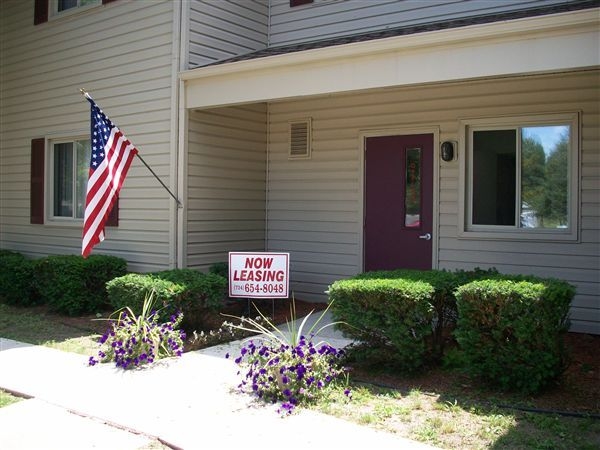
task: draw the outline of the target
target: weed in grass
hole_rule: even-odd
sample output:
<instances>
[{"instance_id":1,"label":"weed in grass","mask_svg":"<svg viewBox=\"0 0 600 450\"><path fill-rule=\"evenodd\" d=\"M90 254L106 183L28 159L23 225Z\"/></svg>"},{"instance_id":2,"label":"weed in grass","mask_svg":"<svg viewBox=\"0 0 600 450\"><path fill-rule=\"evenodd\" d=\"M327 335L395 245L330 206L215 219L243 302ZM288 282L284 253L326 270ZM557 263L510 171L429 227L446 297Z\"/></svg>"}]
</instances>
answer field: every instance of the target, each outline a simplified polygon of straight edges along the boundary
<instances>
[{"instance_id":1,"label":"weed in grass","mask_svg":"<svg viewBox=\"0 0 600 450\"><path fill-rule=\"evenodd\" d=\"M428 442L434 444L434 445L439 443L439 438L437 429L429 422L431 421L427 421L418 427L414 431L414 437L418 440L424 442Z\"/></svg>"},{"instance_id":2,"label":"weed in grass","mask_svg":"<svg viewBox=\"0 0 600 450\"><path fill-rule=\"evenodd\" d=\"M16 403L22 400L22 399L23 398L17 397L5 391L1 390L0 391L0 408Z\"/></svg>"},{"instance_id":3,"label":"weed in grass","mask_svg":"<svg viewBox=\"0 0 600 450\"><path fill-rule=\"evenodd\" d=\"M406 419L410 418L411 412L411 408L408 406L400 406L396 407L396 415L402 417L400 418Z\"/></svg>"},{"instance_id":4,"label":"weed in grass","mask_svg":"<svg viewBox=\"0 0 600 450\"><path fill-rule=\"evenodd\" d=\"M365 425L369 425L373 424L377 422L377 418L374 414L370 413L364 413L359 416L358 421L360 424Z\"/></svg>"},{"instance_id":5,"label":"weed in grass","mask_svg":"<svg viewBox=\"0 0 600 450\"><path fill-rule=\"evenodd\" d=\"M453 434L457 432L457 428L454 422L450 420L445 420L447 421L443 421L443 422L439 428L439 430L442 434L447 435Z\"/></svg>"},{"instance_id":6,"label":"weed in grass","mask_svg":"<svg viewBox=\"0 0 600 450\"><path fill-rule=\"evenodd\" d=\"M409 395L409 398L412 409L419 410L423 409L423 402L422 398L416 395Z\"/></svg>"},{"instance_id":7,"label":"weed in grass","mask_svg":"<svg viewBox=\"0 0 600 450\"><path fill-rule=\"evenodd\" d=\"M386 403L379 403L375 405L375 414L380 420L384 420L389 418L393 416L395 413L396 409L394 405L388 402L384 402Z\"/></svg>"}]
</instances>

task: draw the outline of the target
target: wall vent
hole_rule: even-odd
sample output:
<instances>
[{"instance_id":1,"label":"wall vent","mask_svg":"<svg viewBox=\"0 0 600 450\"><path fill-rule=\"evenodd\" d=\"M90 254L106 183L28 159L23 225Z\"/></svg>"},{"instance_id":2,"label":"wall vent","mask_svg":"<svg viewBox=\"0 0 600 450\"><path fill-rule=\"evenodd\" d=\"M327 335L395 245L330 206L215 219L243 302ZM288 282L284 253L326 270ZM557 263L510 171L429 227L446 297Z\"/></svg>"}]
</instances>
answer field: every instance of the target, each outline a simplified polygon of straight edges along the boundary
<instances>
[{"instance_id":1,"label":"wall vent","mask_svg":"<svg viewBox=\"0 0 600 450\"><path fill-rule=\"evenodd\" d=\"M311 154L311 119L303 119L291 122L290 123L290 137L289 158L293 159L310 158Z\"/></svg>"}]
</instances>

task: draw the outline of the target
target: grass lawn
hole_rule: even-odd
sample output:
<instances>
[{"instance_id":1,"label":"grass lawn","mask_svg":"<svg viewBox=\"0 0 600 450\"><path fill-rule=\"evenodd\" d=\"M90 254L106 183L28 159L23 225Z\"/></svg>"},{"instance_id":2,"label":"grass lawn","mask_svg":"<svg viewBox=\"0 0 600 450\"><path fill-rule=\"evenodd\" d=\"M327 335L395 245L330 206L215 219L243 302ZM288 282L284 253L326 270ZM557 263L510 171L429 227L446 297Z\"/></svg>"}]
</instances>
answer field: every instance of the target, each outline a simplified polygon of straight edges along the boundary
<instances>
[{"instance_id":1,"label":"grass lawn","mask_svg":"<svg viewBox=\"0 0 600 450\"><path fill-rule=\"evenodd\" d=\"M442 369L431 376L426 384L422 378L396 380L394 388L386 387L379 377L363 373L357 378L351 373L352 400L348 400L341 390L334 390L314 407L322 412L367 426L383 430L446 449L547 449L590 450L600 448L600 417L600 411L593 409L600 399L590 399L591 410L587 409L588 416L571 417L566 415L540 413L502 407L507 401L506 397L492 395L477 388L457 372ZM107 324L92 317L69 319L49 313L43 308L17 308L0 304L0 336L7 338L87 355L95 355L97 348L96 340ZM561 400L572 391L566 391L547 404L553 410L564 409ZM598 377L598 367L585 367L581 377L573 376L574 381L588 377ZM0 390L0 407L19 400ZM513 399L511 404L538 406L534 399Z\"/></svg>"}]
</instances>

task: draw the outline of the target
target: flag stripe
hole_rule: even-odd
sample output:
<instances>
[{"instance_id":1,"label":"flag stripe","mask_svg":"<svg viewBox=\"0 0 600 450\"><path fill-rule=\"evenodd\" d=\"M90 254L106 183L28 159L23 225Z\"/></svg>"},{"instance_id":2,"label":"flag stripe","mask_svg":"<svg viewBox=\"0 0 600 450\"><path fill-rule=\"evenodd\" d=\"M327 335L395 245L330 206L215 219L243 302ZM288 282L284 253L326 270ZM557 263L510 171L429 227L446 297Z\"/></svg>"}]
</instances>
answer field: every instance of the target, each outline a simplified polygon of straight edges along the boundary
<instances>
[{"instance_id":1,"label":"flag stripe","mask_svg":"<svg viewBox=\"0 0 600 450\"><path fill-rule=\"evenodd\" d=\"M131 143L100 109L91 98L87 97L91 104L91 131L92 151L86 197L82 245L82 256L87 257L91 252L93 247L104 240L105 235L104 230L107 219L115 203L133 159L138 151Z\"/></svg>"}]
</instances>

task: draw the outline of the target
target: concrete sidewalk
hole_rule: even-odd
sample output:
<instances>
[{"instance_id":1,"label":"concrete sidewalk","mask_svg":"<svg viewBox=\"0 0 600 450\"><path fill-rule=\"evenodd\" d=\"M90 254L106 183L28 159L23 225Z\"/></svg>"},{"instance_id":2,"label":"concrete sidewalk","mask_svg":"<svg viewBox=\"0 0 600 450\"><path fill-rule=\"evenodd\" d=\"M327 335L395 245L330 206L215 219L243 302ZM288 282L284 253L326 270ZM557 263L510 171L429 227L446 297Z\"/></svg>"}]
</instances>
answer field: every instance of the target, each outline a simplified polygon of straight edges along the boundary
<instances>
[{"instance_id":1,"label":"concrete sidewalk","mask_svg":"<svg viewBox=\"0 0 600 450\"><path fill-rule=\"evenodd\" d=\"M266 405L236 391L240 379L233 361L224 357L227 352L237 357L240 347L239 341L188 353L179 358L165 359L143 369L124 371L109 363L88 367L86 356L63 352L45 347L28 345L0 338L0 388L32 398L0 409L0 447L4 450L97 449L124 450L145 448L154 438L175 449L216 449L238 447L246 449L265 449L276 448L297 449L335 447L347 448L406 449L424 450L432 447L312 411L302 410L291 416L281 418L276 412L277 405ZM329 327L319 337L339 348L350 343Z\"/></svg>"}]
</instances>

